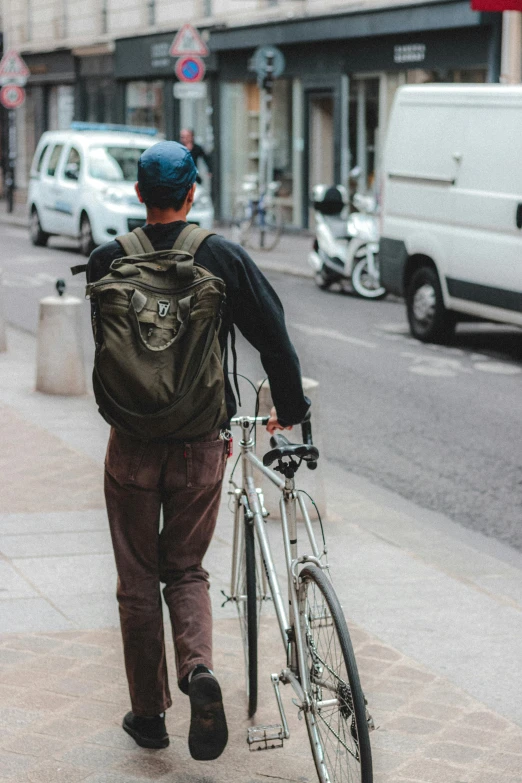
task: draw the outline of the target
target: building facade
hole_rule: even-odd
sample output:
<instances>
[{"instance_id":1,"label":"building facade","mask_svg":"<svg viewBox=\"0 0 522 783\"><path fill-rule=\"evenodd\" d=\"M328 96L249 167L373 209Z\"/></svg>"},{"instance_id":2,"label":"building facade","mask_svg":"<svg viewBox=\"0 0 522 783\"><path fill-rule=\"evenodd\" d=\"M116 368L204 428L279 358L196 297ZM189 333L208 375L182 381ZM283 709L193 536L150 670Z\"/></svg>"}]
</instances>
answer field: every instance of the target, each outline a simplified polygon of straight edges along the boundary
<instances>
[{"instance_id":1,"label":"building facade","mask_svg":"<svg viewBox=\"0 0 522 783\"><path fill-rule=\"evenodd\" d=\"M169 138L177 138L181 127L193 127L198 142L213 152L213 193L219 217L230 218L243 180L257 176L260 151L260 90L252 64L252 56L259 46L277 46L284 58L284 69L274 85L273 174L282 184L278 193L290 223L299 228L309 223L308 194L316 183L348 182L349 172L357 166L360 190L378 190L379 167L389 114L396 89L403 84L439 81L482 82L499 80L501 15L473 13L467 0L434 0L419 3L331 0L153 0L96 0L90 4L76 0L4 0L4 27L7 46L19 49L30 68L26 105L18 111L19 141L18 186L23 189L35 145L43 130L67 127L72 119L154 126ZM204 85L198 97L182 97L170 48L175 35L185 21L197 27L209 48Z\"/></svg>"}]
</instances>

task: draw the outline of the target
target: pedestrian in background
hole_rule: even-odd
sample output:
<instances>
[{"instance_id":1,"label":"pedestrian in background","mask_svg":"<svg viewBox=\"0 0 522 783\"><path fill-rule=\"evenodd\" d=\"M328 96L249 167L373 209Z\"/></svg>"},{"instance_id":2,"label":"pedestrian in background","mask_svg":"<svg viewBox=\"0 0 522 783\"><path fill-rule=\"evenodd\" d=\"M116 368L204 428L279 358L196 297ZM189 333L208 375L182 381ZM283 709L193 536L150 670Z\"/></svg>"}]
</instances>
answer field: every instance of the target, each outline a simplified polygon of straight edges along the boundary
<instances>
[{"instance_id":1,"label":"pedestrian in background","mask_svg":"<svg viewBox=\"0 0 522 783\"><path fill-rule=\"evenodd\" d=\"M182 129L180 133L180 143L190 151L197 169L199 159L203 160L207 168L209 178L212 178L212 166L210 157L207 155L202 146L195 142L194 133L193 129ZM202 182L200 175L198 173L196 180L199 184Z\"/></svg>"}]
</instances>

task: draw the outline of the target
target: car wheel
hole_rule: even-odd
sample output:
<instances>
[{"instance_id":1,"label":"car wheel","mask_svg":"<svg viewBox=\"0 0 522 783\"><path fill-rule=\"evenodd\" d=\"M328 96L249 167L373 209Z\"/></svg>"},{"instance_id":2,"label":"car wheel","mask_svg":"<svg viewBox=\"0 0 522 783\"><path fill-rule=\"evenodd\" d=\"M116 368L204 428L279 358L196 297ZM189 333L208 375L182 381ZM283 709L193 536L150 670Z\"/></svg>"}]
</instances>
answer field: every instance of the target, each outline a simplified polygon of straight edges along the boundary
<instances>
[{"instance_id":1,"label":"car wheel","mask_svg":"<svg viewBox=\"0 0 522 783\"><path fill-rule=\"evenodd\" d=\"M421 341L426 342L443 343L450 340L454 332L456 324L456 314L448 311L444 305L441 287L437 271L431 267L423 266L415 271L407 288L406 301L408 319L412 335Z\"/></svg>"},{"instance_id":2,"label":"car wheel","mask_svg":"<svg viewBox=\"0 0 522 783\"><path fill-rule=\"evenodd\" d=\"M89 257L95 246L95 244L93 239L91 223L88 217L85 213L81 218L80 233L80 248L82 255Z\"/></svg>"},{"instance_id":3,"label":"car wheel","mask_svg":"<svg viewBox=\"0 0 522 783\"><path fill-rule=\"evenodd\" d=\"M29 230L31 243L35 246L46 246L50 235L42 230L38 213L36 207L34 207L31 212Z\"/></svg>"}]
</instances>

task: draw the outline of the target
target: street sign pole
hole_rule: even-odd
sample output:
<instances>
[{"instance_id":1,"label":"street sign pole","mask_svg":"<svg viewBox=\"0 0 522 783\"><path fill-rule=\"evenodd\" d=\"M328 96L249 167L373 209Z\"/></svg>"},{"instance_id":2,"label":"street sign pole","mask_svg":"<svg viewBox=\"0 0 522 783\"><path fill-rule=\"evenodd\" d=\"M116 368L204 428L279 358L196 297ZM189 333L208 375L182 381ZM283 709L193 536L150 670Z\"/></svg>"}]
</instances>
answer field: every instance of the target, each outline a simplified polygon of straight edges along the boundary
<instances>
[{"instance_id":1,"label":"street sign pole","mask_svg":"<svg viewBox=\"0 0 522 783\"><path fill-rule=\"evenodd\" d=\"M15 178L16 170L17 146L16 109L8 109L8 164L6 174L5 186L6 190L7 212L12 214L14 205Z\"/></svg>"},{"instance_id":2,"label":"street sign pole","mask_svg":"<svg viewBox=\"0 0 522 783\"><path fill-rule=\"evenodd\" d=\"M259 182L259 192L260 196L265 192L269 183L273 178L273 125L272 121L273 109L273 67L274 59L272 54L268 53L266 57L265 72L262 82L260 114L260 139L259 172L258 176Z\"/></svg>"}]
</instances>

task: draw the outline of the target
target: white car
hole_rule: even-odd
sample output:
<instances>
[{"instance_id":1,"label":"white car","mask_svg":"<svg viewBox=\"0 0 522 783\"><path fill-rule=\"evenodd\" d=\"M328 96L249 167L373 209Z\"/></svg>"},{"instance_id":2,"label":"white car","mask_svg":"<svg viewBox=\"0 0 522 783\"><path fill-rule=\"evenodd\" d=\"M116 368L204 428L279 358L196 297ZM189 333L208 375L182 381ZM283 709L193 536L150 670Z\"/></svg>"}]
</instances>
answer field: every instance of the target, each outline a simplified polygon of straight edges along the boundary
<instances>
[{"instance_id":1,"label":"white car","mask_svg":"<svg viewBox=\"0 0 522 783\"><path fill-rule=\"evenodd\" d=\"M79 239L82 253L88 256L95 246L113 240L116 236L124 234L145 223L146 210L137 197L133 187L137 177L137 162L143 152L159 140L154 130L125 128L120 130L88 123L73 123L70 130L45 132L40 139L33 159L28 194L28 206L30 222L30 237L33 245L44 246L51 235L62 235ZM194 204L188 219L208 229L212 228L214 217L212 202L204 188L198 185Z\"/></svg>"}]
</instances>

